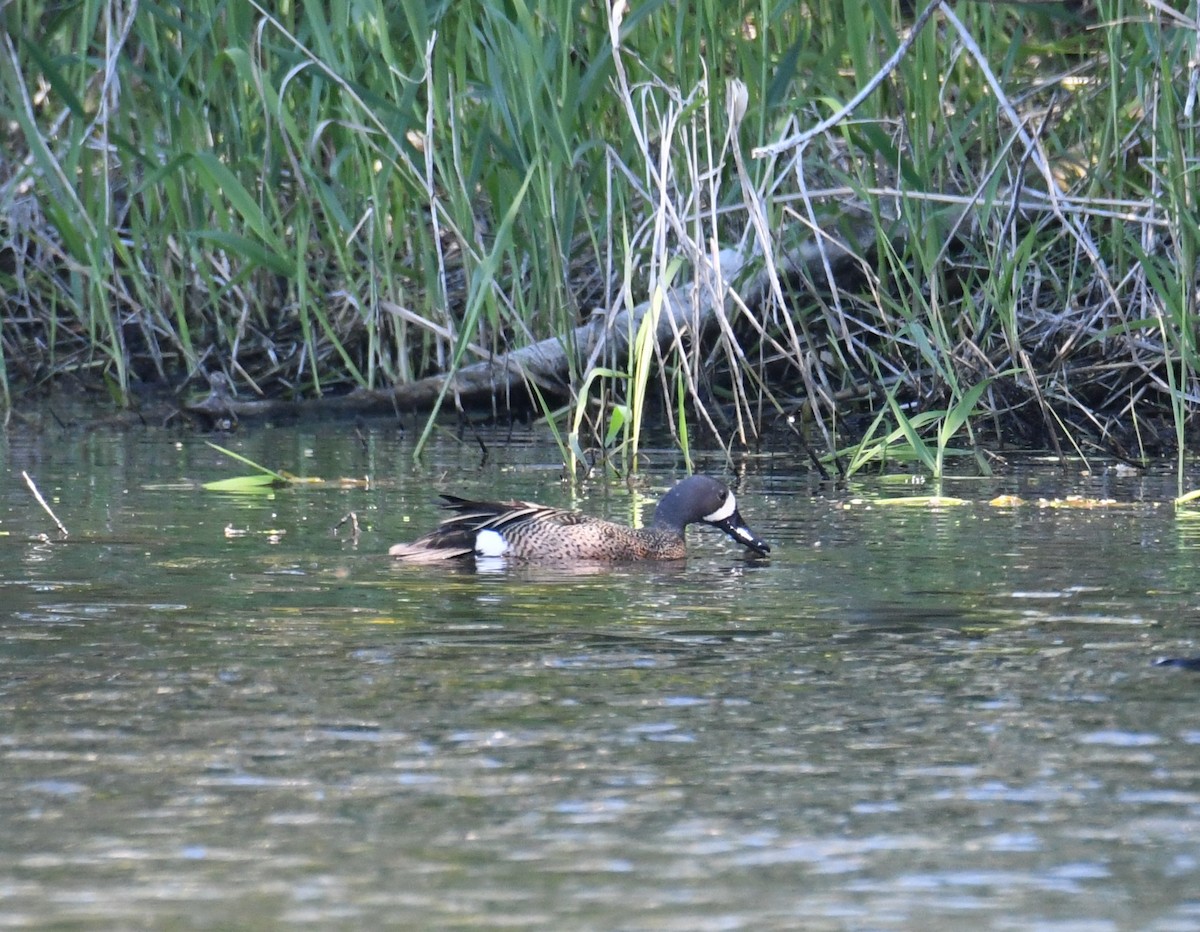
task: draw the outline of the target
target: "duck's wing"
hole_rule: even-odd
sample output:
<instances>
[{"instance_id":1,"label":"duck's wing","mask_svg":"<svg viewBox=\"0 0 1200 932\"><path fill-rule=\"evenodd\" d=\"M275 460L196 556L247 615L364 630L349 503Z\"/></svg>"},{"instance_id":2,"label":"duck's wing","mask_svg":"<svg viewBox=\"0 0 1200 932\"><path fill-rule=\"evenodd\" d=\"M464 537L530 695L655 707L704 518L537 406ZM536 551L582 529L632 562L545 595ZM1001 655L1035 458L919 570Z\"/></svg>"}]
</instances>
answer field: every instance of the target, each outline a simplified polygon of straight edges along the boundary
<instances>
[{"instance_id":1,"label":"duck's wing","mask_svg":"<svg viewBox=\"0 0 1200 932\"><path fill-rule=\"evenodd\" d=\"M442 521L438 529L460 526L473 531L489 529L499 531L530 523L569 526L596 520L577 512L525 501L483 502L464 499L449 495L442 495L443 507L455 513Z\"/></svg>"},{"instance_id":2,"label":"duck's wing","mask_svg":"<svg viewBox=\"0 0 1200 932\"><path fill-rule=\"evenodd\" d=\"M390 556L415 562L432 562L471 555L475 552L477 534L481 531L492 530L501 533L532 524L545 524L564 526L582 523L587 518L577 512L521 501L483 502L442 494L443 507L453 512L432 531L411 543L394 545L389 551Z\"/></svg>"}]
</instances>

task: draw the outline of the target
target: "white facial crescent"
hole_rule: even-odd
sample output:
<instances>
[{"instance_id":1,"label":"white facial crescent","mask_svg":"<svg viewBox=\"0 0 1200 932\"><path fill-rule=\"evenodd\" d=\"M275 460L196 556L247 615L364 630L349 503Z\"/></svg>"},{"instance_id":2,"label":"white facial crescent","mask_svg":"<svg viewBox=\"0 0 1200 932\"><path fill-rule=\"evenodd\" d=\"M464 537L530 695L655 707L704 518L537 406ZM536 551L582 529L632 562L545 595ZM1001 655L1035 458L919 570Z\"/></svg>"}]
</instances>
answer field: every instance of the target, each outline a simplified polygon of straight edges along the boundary
<instances>
[{"instance_id":1,"label":"white facial crescent","mask_svg":"<svg viewBox=\"0 0 1200 932\"><path fill-rule=\"evenodd\" d=\"M716 523L725 520L734 514L737 509L736 500L734 494L730 491L727 496L723 505L711 514L707 515L703 518L704 521Z\"/></svg>"}]
</instances>

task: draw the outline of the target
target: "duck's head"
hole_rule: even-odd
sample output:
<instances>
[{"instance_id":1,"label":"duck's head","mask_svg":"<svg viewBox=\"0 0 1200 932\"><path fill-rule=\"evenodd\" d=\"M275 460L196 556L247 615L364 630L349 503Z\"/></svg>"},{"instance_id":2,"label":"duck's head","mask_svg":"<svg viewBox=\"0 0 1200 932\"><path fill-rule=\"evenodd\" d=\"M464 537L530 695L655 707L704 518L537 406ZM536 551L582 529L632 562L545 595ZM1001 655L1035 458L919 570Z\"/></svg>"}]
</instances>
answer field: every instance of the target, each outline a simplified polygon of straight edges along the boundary
<instances>
[{"instance_id":1,"label":"duck's head","mask_svg":"<svg viewBox=\"0 0 1200 932\"><path fill-rule=\"evenodd\" d=\"M655 525L682 532L688 523L705 523L723 531L736 541L759 554L768 555L771 547L749 528L739 514L735 494L723 483L708 476L693 476L683 480L671 489L658 504L655 515Z\"/></svg>"}]
</instances>

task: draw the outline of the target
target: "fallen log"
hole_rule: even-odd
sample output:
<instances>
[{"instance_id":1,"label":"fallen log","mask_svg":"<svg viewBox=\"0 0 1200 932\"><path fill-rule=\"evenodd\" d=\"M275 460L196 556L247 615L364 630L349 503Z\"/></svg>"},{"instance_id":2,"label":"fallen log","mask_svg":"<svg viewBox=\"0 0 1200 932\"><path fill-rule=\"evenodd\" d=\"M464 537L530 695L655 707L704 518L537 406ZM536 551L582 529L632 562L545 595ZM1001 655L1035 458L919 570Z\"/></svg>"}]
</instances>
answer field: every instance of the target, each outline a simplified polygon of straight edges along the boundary
<instances>
[{"instance_id":1,"label":"fallen log","mask_svg":"<svg viewBox=\"0 0 1200 932\"><path fill-rule=\"evenodd\" d=\"M384 389L359 389L345 395L298 401L238 399L228 378L221 373L210 375L210 394L201 401L182 406L186 413L220 425L233 425L240 420L320 416L349 416L430 412L448 400L460 411L489 410L497 414L520 407L536 407L536 393L558 400L571 397L570 373L585 373L596 364L624 370L631 341L654 304L648 299L632 308L598 313L563 337L551 337L501 355L457 368L453 373L434 375ZM732 304L728 287L747 266L747 258L733 250L722 250L719 270L708 264L695 279L669 289L664 295L655 335L660 351L684 335L701 335L717 322L717 312ZM802 268L821 278L823 265L845 258L854 249L826 239L823 252L815 243L806 243L776 267L779 274L788 275ZM745 306L755 307L772 284L770 269L762 269L738 291ZM861 250L874 245L874 232L865 229L856 247Z\"/></svg>"}]
</instances>

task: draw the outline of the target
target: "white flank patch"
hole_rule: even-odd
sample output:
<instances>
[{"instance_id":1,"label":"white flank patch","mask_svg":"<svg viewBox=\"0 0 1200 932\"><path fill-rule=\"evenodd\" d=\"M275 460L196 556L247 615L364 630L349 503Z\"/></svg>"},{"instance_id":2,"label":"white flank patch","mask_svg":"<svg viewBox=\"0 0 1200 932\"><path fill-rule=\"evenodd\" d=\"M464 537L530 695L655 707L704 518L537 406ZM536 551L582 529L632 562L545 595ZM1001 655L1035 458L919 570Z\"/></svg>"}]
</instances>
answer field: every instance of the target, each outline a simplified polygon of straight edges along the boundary
<instances>
[{"instance_id":1,"label":"white flank patch","mask_svg":"<svg viewBox=\"0 0 1200 932\"><path fill-rule=\"evenodd\" d=\"M478 531L475 542L475 554L484 557L500 557L505 555L508 550L508 545L502 535L496 531L489 529Z\"/></svg>"},{"instance_id":2,"label":"white flank patch","mask_svg":"<svg viewBox=\"0 0 1200 932\"><path fill-rule=\"evenodd\" d=\"M726 499L723 505L711 514L705 516L703 520L709 522L718 522L726 519L733 515L737 508L735 496L732 492L728 492Z\"/></svg>"}]
</instances>

